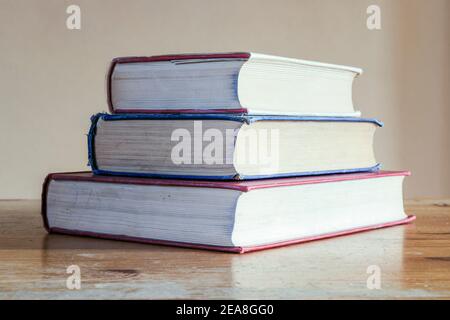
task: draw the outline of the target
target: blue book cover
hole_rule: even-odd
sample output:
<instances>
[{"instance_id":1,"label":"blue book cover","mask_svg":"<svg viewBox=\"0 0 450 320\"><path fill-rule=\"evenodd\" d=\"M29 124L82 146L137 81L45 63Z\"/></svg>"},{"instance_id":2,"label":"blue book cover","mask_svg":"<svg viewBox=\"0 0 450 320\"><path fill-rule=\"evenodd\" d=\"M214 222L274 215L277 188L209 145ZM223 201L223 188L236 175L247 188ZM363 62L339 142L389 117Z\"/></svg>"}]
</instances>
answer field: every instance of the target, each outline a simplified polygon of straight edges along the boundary
<instances>
[{"instance_id":1,"label":"blue book cover","mask_svg":"<svg viewBox=\"0 0 450 320\"><path fill-rule=\"evenodd\" d=\"M299 116L263 115L229 114L188 114L184 113L178 114L114 114L99 113L91 117L91 126L88 135L88 151L89 163L94 174L101 175L129 176L136 177L171 178L188 179L211 180L246 180L270 178L331 174L340 173L373 172L380 170L380 164L375 162L373 165L361 167L354 167L324 170L313 170L303 171L254 174L248 174L236 172L228 174L217 174L213 170L205 170L205 174L190 174L188 170L184 174L167 172L151 171L131 171L112 169L106 169L99 165L96 155L96 138L99 121L105 122L116 121L158 120L165 121L185 120L190 122L197 121L204 121L213 120L237 122L248 125L261 121L306 122L310 123L323 122L367 123L372 124L376 127L380 127L384 124L375 119L371 119L355 117L333 117Z\"/></svg>"}]
</instances>

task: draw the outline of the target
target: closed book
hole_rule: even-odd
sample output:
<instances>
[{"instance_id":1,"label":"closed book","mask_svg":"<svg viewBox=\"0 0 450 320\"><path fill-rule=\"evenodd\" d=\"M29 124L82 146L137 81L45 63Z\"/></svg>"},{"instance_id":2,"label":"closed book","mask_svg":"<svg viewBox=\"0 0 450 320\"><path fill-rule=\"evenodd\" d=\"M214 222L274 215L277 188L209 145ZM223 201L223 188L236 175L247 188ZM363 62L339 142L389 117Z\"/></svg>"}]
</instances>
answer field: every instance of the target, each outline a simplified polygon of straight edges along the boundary
<instances>
[{"instance_id":1,"label":"closed book","mask_svg":"<svg viewBox=\"0 0 450 320\"><path fill-rule=\"evenodd\" d=\"M98 114L92 117L92 125L88 135L89 157L92 170L97 174L103 174L170 178L239 180L294 176L371 171L380 169L374 155L373 144L374 133L381 123L373 119L335 117L262 116L219 114L124 114L118 115Z\"/></svg>"},{"instance_id":2,"label":"closed book","mask_svg":"<svg viewBox=\"0 0 450 320\"><path fill-rule=\"evenodd\" d=\"M354 109L352 101L352 82L363 71L359 68L248 52L232 53L184 54L141 57L122 57L113 60L108 75L108 100L111 113L178 113L182 112L193 113L232 113L333 116L360 116L359 112Z\"/></svg>"},{"instance_id":3,"label":"closed book","mask_svg":"<svg viewBox=\"0 0 450 320\"><path fill-rule=\"evenodd\" d=\"M186 247L241 253L254 251L402 224L412 221L414 217L405 215L402 198L402 181L409 172L397 172L382 171L373 173L338 174L313 177L303 177L231 182L215 181L180 180L100 176L87 172L49 174L44 184L42 196L42 214L45 227L49 232Z\"/></svg>"}]
</instances>

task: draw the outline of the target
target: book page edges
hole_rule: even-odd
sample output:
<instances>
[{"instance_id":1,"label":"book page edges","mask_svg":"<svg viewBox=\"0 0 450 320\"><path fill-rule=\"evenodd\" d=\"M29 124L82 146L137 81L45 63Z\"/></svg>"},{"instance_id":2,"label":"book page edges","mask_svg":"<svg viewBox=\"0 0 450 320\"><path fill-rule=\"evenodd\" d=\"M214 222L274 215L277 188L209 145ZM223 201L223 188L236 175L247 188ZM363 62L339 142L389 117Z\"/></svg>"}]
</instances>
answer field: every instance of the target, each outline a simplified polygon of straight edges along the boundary
<instances>
[{"instance_id":1,"label":"book page edges","mask_svg":"<svg viewBox=\"0 0 450 320\"><path fill-rule=\"evenodd\" d=\"M356 228L332 233L296 239L258 246L244 247L231 247L207 245L198 244L154 239L150 239L134 237L122 235L115 235L75 230L71 230L60 228L49 228L47 232L62 234L97 238L110 240L114 240L134 242L146 244L169 246L217 251L242 254L286 246L314 241L321 240L373 230L405 224L409 223L415 220L415 216L410 215L406 218L401 220L363 227Z\"/></svg>"},{"instance_id":2,"label":"book page edges","mask_svg":"<svg viewBox=\"0 0 450 320\"><path fill-rule=\"evenodd\" d=\"M313 66L322 68L335 69L345 71L349 71L354 73L357 75L361 75L364 71L360 68L350 66L334 64L308 60L299 59L283 57L273 55L263 54L252 52L251 51L249 60L251 59L268 60L284 62L284 63L297 64Z\"/></svg>"}]
</instances>

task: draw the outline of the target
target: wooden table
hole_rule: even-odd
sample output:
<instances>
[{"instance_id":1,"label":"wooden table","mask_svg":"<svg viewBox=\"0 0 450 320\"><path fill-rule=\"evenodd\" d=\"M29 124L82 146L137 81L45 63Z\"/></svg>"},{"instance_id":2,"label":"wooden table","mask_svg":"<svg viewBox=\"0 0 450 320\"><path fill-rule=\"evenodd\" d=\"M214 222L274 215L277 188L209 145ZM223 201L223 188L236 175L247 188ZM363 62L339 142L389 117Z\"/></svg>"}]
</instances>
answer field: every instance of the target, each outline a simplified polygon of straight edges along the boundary
<instances>
[{"instance_id":1,"label":"wooden table","mask_svg":"<svg viewBox=\"0 0 450 320\"><path fill-rule=\"evenodd\" d=\"M241 255L149 245L58 235L49 235L44 231L40 218L40 201L31 200L27 201L0 201L0 299L39 299L44 298L57 299L104 298L171 299L176 298L239 299L374 298L450 298L450 200L427 200L407 202L407 213L417 215L417 220L411 225L390 228L271 250ZM79 266L81 274L81 290L70 290L66 288L67 268L70 264ZM381 289L371 289L367 288L368 270L380 270Z\"/></svg>"}]
</instances>

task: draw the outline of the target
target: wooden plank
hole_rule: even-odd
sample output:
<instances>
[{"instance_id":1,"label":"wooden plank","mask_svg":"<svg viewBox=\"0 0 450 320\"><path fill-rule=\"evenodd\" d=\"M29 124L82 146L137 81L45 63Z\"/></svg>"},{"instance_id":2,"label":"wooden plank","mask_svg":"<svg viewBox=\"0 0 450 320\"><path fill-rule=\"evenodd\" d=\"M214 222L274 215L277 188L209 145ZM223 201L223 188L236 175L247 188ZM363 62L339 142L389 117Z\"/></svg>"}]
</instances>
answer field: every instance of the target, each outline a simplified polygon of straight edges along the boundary
<instances>
[{"instance_id":1,"label":"wooden plank","mask_svg":"<svg viewBox=\"0 0 450 320\"><path fill-rule=\"evenodd\" d=\"M0 201L0 299L83 298L101 299L122 298L152 299L197 298L249 299L266 298L306 299L311 298L327 299L340 298L402 298L450 298L450 200L428 200L406 202L406 213L417 215L415 224L396 227L271 250L241 255L112 241L59 235L48 235L43 228L40 216L40 202L32 200L10 201ZM70 264L79 266L81 273L81 290L70 290L66 288L67 268ZM380 269L381 289L367 289L367 268L372 265Z\"/></svg>"}]
</instances>

